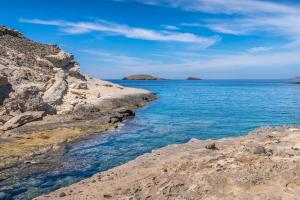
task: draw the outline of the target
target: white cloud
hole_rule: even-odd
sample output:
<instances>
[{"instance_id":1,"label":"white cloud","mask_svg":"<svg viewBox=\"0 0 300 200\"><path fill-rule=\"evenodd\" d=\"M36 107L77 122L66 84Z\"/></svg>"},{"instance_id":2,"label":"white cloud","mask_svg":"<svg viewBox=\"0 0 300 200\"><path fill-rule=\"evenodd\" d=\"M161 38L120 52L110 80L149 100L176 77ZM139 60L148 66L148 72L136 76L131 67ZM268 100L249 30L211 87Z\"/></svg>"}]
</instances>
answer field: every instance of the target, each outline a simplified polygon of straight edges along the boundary
<instances>
[{"instance_id":1,"label":"white cloud","mask_svg":"<svg viewBox=\"0 0 300 200\"><path fill-rule=\"evenodd\" d=\"M138 2L146 4L161 6L165 6L182 9L186 11L201 12L209 13L213 15L218 14L224 14L230 16L228 17L206 19L196 22L183 23L182 25L189 26L194 26L205 27L219 33L238 35L261 33L266 33L278 36L283 36L287 39L289 39L294 46L300 42L294 42L300 40L300 6L294 2L286 3L275 1L249 0L192 0L194 1L186 0L135 0Z\"/></svg>"},{"instance_id":2,"label":"white cloud","mask_svg":"<svg viewBox=\"0 0 300 200\"><path fill-rule=\"evenodd\" d=\"M167 6L176 8L180 8L185 10L198 11L210 13L216 13L233 14L237 13L242 14L251 14L263 12L266 13L295 13L299 12L293 7L281 4L268 1L250 0L232 0L228 1L222 0L192 0L194 1L188 0L135 0L138 2L151 5L163 6Z\"/></svg>"},{"instance_id":3,"label":"white cloud","mask_svg":"<svg viewBox=\"0 0 300 200\"><path fill-rule=\"evenodd\" d=\"M171 25L161 25L162 27L168 30L178 30L179 28L177 26Z\"/></svg>"},{"instance_id":4,"label":"white cloud","mask_svg":"<svg viewBox=\"0 0 300 200\"><path fill-rule=\"evenodd\" d=\"M243 69L259 68L264 69L268 68L271 69L276 69L276 67L300 65L300 51L280 52L269 52L267 51L263 54L244 53L234 54L223 53L210 56L204 56L200 53L178 52L163 52L158 55L171 59L153 61L149 58L142 58L105 52L97 50L83 50L83 52L93 55L90 59L105 60L107 65L111 67L111 69L116 68L122 73L143 73L162 74L167 76L171 75L176 76L176 75L181 76L185 73L197 73L202 70L209 70L217 72L226 70L226 71L234 69L236 70ZM172 59L176 56L176 60Z\"/></svg>"},{"instance_id":5,"label":"white cloud","mask_svg":"<svg viewBox=\"0 0 300 200\"><path fill-rule=\"evenodd\" d=\"M247 51L251 53L264 52L269 51L273 49L272 47L268 47L261 46L257 47L254 47L247 50Z\"/></svg>"},{"instance_id":6,"label":"white cloud","mask_svg":"<svg viewBox=\"0 0 300 200\"><path fill-rule=\"evenodd\" d=\"M20 19L20 22L27 23L56 26L60 27L60 30L66 33L73 34L82 34L94 31L100 32L111 33L118 35L121 35L128 38L145 40L158 41L172 42L191 43L196 43L204 47L208 47L214 44L219 40L219 36L207 37L202 37L191 33L175 32L159 30L155 30L142 28L132 27L125 25L110 22L102 20L98 20L95 22L72 22L57 20L51 20L29 19Z\"/></svg>"},{"instance_id":7,"label":"white cloud","mask_svg":"<svg viewBox=\"0 0 300 200\"><path fill-rule=\"evenodd\" d=\"M159 62L152 61L143 59L138 57L134 57L122 54L109 52L100 50L90 49L86 49L84 50L80 50L80 52L88 54L93 56L93 58L99 60L103 61L107 63L111 63L114 65L118 65L134 67L140 67L142 63L144 63L143 66L147 63L149 63L149 66L159 64Z\"/></svg>"}]
</instances>

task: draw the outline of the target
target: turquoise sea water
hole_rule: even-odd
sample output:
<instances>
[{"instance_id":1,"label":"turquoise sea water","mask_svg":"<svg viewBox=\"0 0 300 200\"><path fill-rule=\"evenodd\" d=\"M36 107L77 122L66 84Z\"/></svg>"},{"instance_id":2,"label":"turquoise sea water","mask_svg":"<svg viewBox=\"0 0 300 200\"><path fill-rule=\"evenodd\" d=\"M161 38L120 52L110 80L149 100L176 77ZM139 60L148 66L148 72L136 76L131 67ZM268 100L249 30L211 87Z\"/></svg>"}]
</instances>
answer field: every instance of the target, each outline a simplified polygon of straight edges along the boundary
<instances>
[{"instance_id":1,"label":"turquoise sea water","mask_svg":"<svg viewBox=\"0 0 300 200\"><path fill-rule=\"evenodd\" d=\"M286 80L214 80L192 81L175 80L155 81L129 81L113 80L113 82L132 87L144 88L155 92L160 98L147 106L136 111L136 117L128 122L119 130L93 136L73 144L69 145L67 153L60 157L58 161L49 170L23 177L14 177L9 181L0 183L0 190L10 193L15 198L28 198L45 193L88 177L98 172L112 168L133 159L142 154L169 144L188 142L191 138L206 139L215 139L243 135L260 126L267 125L300 124L300 86L288 84Z\"/></svg>"}]
</instances>

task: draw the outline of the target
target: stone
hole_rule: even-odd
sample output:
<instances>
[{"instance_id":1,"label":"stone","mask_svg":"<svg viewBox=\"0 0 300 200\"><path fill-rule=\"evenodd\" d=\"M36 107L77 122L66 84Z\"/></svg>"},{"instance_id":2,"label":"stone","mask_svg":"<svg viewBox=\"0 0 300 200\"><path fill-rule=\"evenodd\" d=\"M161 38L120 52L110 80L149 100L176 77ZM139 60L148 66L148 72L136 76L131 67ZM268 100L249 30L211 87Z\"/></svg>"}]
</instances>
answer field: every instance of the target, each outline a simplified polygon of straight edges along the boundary
<instances>
[{"instance_id":1,"label":"stone","mask_svg":"<svg viewBox=\"0 0 300 200\"><path fill-rule=\"evenodd\" d=\"M294 150L298 150L296 151L300 150L300 143L295 145L291 148Z\"/></svg>"},{"instance_id":2,"label":"stone","mask_svg":"<svg viewBox=\"0 0 300 200\"><path fill-rule=\"evenodd\" d=\"M254 154L258 154L258 155L262 154L266 154L267 152L265 148L266 147L260 146L256 146L253 151Z\"/></svg>"},{"instance_id":3,"label":"stone","mask_svg":"<svg viewBox=\"0 0 300 200\"><path fill-rule=\"evenodd\" d=\"M6 200L7 198L7 194L3 192L0 192L0 200Z\"/></svg>"},{"instance_id":4,"label":"stone","mask_svg":"<svg viewBox=\"0 0 300 200\"><path fill-rule=\"evenodd\" d=\"M9 115L3 115L1 116L0 117L0 122L5 123L10 120L13 116Z\"/></svg>"},{"instance_id":5,"label":"stone","mask_svg":"<svg viewBox=\"0 0 300 200\"><path fill-rule=\"evenodd\" d=\"M43 97L43 101L50 104L51 105L59 104L61 101L67 89L67 84L65 80L65 74L63 70L59 69L58 69L56 74L55 75L55 81L51 87L44 93Z\"/></svg>"},{"instance_id":6,"label":"stone","mask_svg":"<svg viewBox=\"0 0 300 200\"><path fill-rule=\"evenodd\" d=\"M212 143L205 146L206 149L214 150L218 150L218 149L215 143Z\"/></svg>"},{"instance_id":7,"label":"stone","mask_svg":"<svg viewBox=\"0 0 300 200\"><path fill-rule=\"evenodd\" d=\"M82 89L87 90L88 88L87 83L86 82L82 82L78 84L77 89Z\"/></svg>"},{"instance_id":8,"label":"stone","mask_svg":"<svg viewBox=\"0 0 300 200\"><path fill-rule=\"evenodd\" d=\"M2 86L8 84L8 78L6 76L2 75L0 75L0 86Z\"/></svg>"},{"instance_id":9,"label":"stone","mask_svg":"<svg viewBox=\"0 0 300 200\"><path fill-rule=\"evenodd\" d=\"M39 87L38 85L32 84L21 84L15 87L15 92L11 93L10 98L7 98L4 102L6 110L11 113L12 112L22 112L38 110L42 109L45 105L42 99L43 88Z\"/></svg>"},{"instance_id":10,"label":"stone","mask_svg":"<svg viewBox=\"0 0 300 200\"><path fill-rule=\"evenodd\" d=\"M59 195L59 197L65 197L66 195L66 193L65 192L61 192Z\"/></svg>"},{"instance_id":11,"label":"stone","mask_svg":"<svg viewBox=\"0 0 300 200\"><path fill-rule=\"evenodd\" d=\"M102 86L109 87L113 87L113 85L111 84L105 84Z\"/></svg>"},{"instance_id":12,"label":"stone","mask_svg":"<svg viewBox=\"0 0 300 200\"><path fill-rule=\"evenodd\" d=\"M12 118L4 124L1 128L1 130L5 130L4 131L12 129L20 126L29 122L30 122L34 121L43 117L44 111L30 111L23 113L16 116Z\"/></svg>"},{"instance_id":13,"label":"stone","mask_svg":"<svg viewBox=\"0 0 300 200\"><path fill-rule=\"evenodd\" d=\"M112 195L110 194L104 194L103 197L106 198L112 198Z\"/></svg>"},{"instance_id":14,"label":"stone","mask_svg":"<svg viewBox=\"0 0 300 200\"><path fill-rule=\"evenodd\" d=\"M52 55L47 55L45 58L51 62L55 67L61 68L65 68L71 63L73 59L73 55L65 52L62 49L58 54Z\"/></svg>"}]
</instances>

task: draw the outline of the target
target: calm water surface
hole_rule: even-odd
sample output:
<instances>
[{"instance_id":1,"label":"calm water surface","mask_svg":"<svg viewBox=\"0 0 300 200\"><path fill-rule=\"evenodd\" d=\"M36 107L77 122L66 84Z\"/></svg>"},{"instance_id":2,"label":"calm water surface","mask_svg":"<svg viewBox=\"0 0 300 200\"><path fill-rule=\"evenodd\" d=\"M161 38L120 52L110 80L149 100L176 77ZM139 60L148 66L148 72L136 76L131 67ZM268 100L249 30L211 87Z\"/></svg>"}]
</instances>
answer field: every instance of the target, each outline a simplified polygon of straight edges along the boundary
<instances>
[{"instance_id":1,"label":"calm water surface","mask_svg":"<svg viewBox=\"0 0 300 200\"><path fill-rule=\"evenodd\" d=\"M0 188L6 192L13 194L15 198L30 198L39 194L48 192L90 176L98 172L103 171L131 160L144 153L170 144L187 142L190 138L207 139L216 139L225 137L242 135L260 126L267 125L300 124L300 86L287 84L287 81L279 80L214 80L192 81L173 80L161 81L128 81L114 80L113 82L127 86L147 89L155 92L160 98L144 108L137 110L136 117L125 124L120 130L97 135L78 142L69 146L69 151L61 157L56 165L46 172L36 174L20 179L15 176L13 186Z\"/></svg>"}]
</instances>

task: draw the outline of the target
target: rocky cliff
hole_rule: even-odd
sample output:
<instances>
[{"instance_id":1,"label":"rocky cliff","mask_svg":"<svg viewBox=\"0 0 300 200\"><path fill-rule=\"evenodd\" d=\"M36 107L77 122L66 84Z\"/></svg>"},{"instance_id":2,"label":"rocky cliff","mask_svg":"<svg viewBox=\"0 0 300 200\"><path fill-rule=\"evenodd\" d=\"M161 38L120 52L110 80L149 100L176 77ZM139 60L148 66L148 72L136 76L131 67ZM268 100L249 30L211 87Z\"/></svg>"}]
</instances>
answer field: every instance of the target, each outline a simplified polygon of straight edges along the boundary
<instances>
[{"instance_id":1,"label":"rocky cliff","mask_svg":"<svg viewBox=\"0 0 300 200\"><path fill-rule=\"evenodd\" d=\"M131 103L126 101L116 103L119 105L108 105L107 99L124 99L125 96L132 96L140 99L138 101L150 100L154 98L154 95L147 91L121 87L122 86L99 80L84 74L79 71L79 65L74 59L73 55L65 52L56 45L48 45L35 42L28 39L19 32L2 26L0 26L0 92L0 126L3 125L1 130L8 130L37 119L41 119L44 115L96 112L106 111L112 108L116 109ZM136 100L133 104L137 104Z\"/></svg>"}]
</instances>

